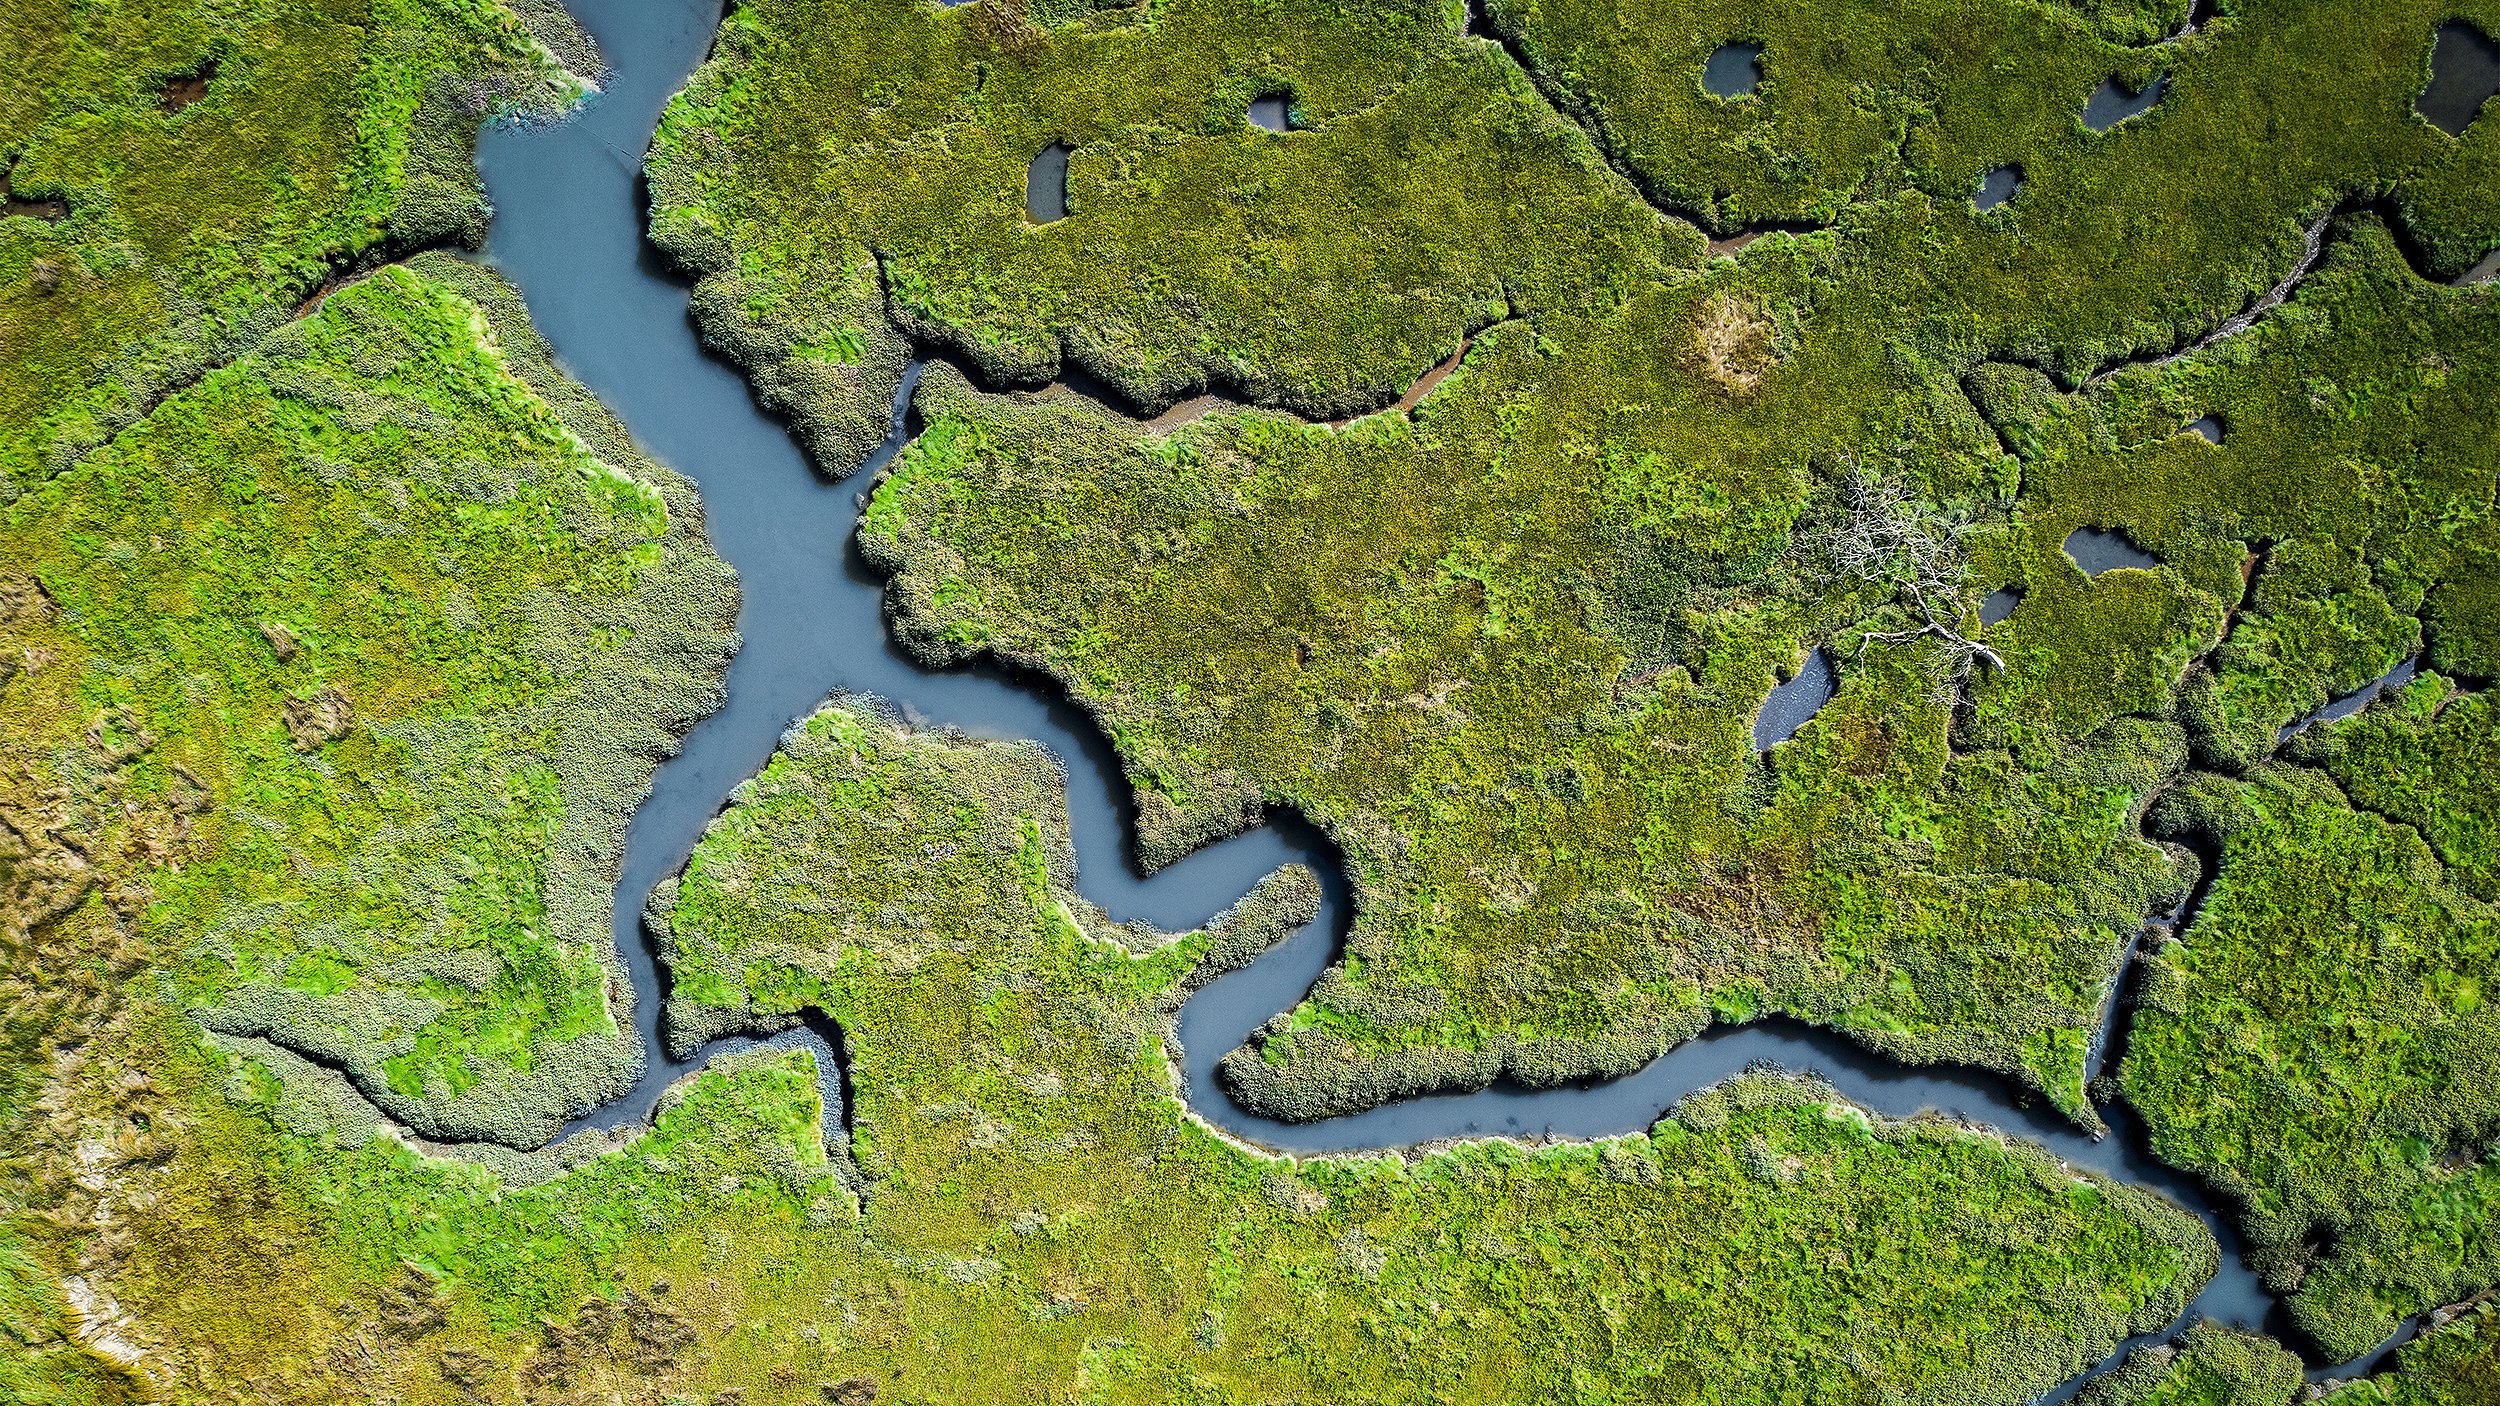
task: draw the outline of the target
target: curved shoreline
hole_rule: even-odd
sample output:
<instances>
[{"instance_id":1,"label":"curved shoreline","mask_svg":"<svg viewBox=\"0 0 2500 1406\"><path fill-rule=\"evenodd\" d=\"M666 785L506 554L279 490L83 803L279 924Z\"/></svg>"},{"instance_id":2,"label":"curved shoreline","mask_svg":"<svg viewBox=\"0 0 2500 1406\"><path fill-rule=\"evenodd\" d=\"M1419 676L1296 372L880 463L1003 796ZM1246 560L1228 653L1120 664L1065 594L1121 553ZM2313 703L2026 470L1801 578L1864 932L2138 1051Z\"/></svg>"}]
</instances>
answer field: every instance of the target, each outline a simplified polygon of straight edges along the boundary
<instances>
[{"instance_id":1,"label":"curved shoreline","mask_svg":"<svg viewBox=\"0 0 2500 1406\"><path fill-rule=\"evenodd\" d=\"M689 288L644 236L639 171L618 153L644 150L662 107L709 50L719 0L612 0L577 5L610 65L602 92L564 122L482 132L477 160L498 209L484 256L514 284L566 370L609 405L648 451L699 484L711 541L741 576L740 637L721 709L698 724L660 770L628 829L612 924L618 952L635 991L634 1032L643 1054L639 1080L625 1096L569 1124L566 1131L639 1125L664 1090L716 1054L758 1043L730 1037L675 1059L661 1036L663 982L642 913L653 886L676 871L733 790L767 762L784 730L837 690L882 695L914 723L1043 742L1069 772L1068 810L1081 894L1116 920L1141 919L1174 932L1196 927L1282 864L1304 862L1322 877L1322 915L1246 967L1214 979L1189 997L1176 1018L1188 1106L1218 1130L1254 1145L1302 1155L1386 1150L1463 1137L1588 1138L1644 1131L1683 1096L1762 1062L1820 1075L1845 1096L1891 1118L1938 1111L2034 1142L2065 1162L2153 1188L2203 1219L2223 1249L2222 1268L2167 1331L2128 1340L2098 1366L2037 1399L2062 1401L2140 1348L2205 1317L2281 1332L2279 1309L2240 1255L2241 1237L2198 1179L2154 1160L2131 1110L2110 1108L2115 1135L2094 1139L2037 1098L1984 1071L1898 1065L1836 1034L1782 1019L1711 1028L1629 1074L1604 1083L1535 1091L1508 1085L1394 1103L1314 1124L1279 1123L1241 1111L1213 1080L1215 1063L1274 1013L1296 1004L1333 959L1352 911L1341 863L1314 826L1286 816L1140 877L1132 865L1126 779L1099 728L1053 684L990 667L930 673L912 661L884 627L883 580L858 558L853 536L865 485L902 447L920 362L903 377L886 441L841 481L817 473L783 423L756 408L746 378L703 348L688 315ZM815 1046L832 1098L843 1074L826 1034L804 1026L772 1041ZM2312 1379L2374 1370L2417 1319L2356 1362L2310 1370Z\"/></svg>"}]
</instances>

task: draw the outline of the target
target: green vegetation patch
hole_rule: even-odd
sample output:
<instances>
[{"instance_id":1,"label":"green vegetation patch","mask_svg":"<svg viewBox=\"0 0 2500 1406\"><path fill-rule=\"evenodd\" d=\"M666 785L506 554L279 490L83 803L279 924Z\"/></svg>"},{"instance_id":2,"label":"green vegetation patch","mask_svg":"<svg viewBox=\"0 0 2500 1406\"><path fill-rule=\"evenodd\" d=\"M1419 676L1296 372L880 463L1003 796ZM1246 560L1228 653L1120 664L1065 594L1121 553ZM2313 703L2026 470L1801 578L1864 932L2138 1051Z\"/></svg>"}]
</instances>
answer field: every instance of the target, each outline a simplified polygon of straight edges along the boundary
<instances>
[{"instance_id":1,"label":"green vegetation patch","mask_svg":"<svg viewBox=\"0 0 2500 1406\"><path fill-rule=\"evenodd\" d=\"M1493 7L1496 43L1448 11L1235 13L1194 5L1073 15L788 1L746 8L666 121L654 158L655 236L697 270L704 327L798 415L833 469L878 435L907 343L949 345L990 385L1036 382L1073 360L1149 411L1208 381L1313 418L1377 405L1472 330L1461 365L1418 404L1330 425L1259 410L1143 428L1064 393L984 395L942 366L922 382L927 433L876 492L862 534L905 640L934 662L988 653L1055 674L1106 723L1139 796L1141 857L1158 864L1286 804L1318 820L1349 855L1360 904L1345 960L1288 1020L1226 1066L1253 1107L1302 1119L1508 1074L1536 1084L1626 1071L1713 1021L1787 1010L1907 1059L1953 1059L2014 1073L2089 1125L2089 1051L2122 945L2190 871L2138 833L2143 808L2190 763L2240 772L2271 754L2280 728L2439 637L2466 641L2487 612L2455 585L2489 516L2491 308L2410 271L2461 268L2500 235L2500 211L2451 201L2491 134L2448 139L2410 112L2439 12L2237 7L2180 44L2130 49L2183 17L2152 6L2079 14L2032 6L1620 15L1569 5ZM1748 721L1812 648L1839 663L1839 695L1797 736L1758 756ZM1766 90L1734 105L1701 95L1690 68L1723 37L1765 42ZM2101 377L2214 332L2298 268L2317 231L2322 268L2258 327L2179 360ZM1772 236L1696 267L1690 229L1662 209L1717 223L1807 213L1832 229ZM2105 135L2078 122L2095 84L2176 69L2163 105ZM1936 549L1912 572L1903 536L1845 566L1839 544L1870 529L1852 483L1872 483ZM1022 206L1024 162L1054 140L1073 147L1068 218L1035 225ZM2086 578L2058 548L2080 526L2122 532L2156 563ZM1966 197L1980 170L2023 162L2026 194L1984 215ZM1261 92L1292 95L1297 131L1259 132L1240 111ZM1981 630L1978 600L2001 584L2025 593L2015 618ZM2383 193L2404 227L2321 217ZM1502 297L1473 292L1484 248L1508 261ZM2221 449L2181 431L2208 412L2231 427Z\"/></svg>"},{"instance_id":2,"label":"green vegetation patch","mask_svg":"<svg viewBox=\"0 0 2500 1406\"><path fill-rule=\"evenodd\" d=\"M2154 955L2121 1078L2164 1160L2193 1169L2243 1200L2252 1257L2331 1361L2353 1358L2390 1334L2399 1318L2467 1295L2500 1277L2493 1213L2500 1168L2488 1149L2500 1130L2500 1031L2484 993L2499 976L2500 926L2489 906L2451 886L2420 834L2350 805L2321 773L2278 763L2237 782L2201 776L2165 797L2153 820L2165 832L2204 837L2219 849L2219 869L2193 925Z\"/></svg>"},{"instance_id":3,"label":"green vegetation patch","mask_svg":"<svg viewBox=\"0 0 2500 1406\"><path fill-rule=\"evenodd\" d=\"M2305 1383L2301 1358L2263 1335L2231 1330L2207 1321L2182 1334L2176 1343L2136 1350L2118 1370L2092 1383L2077 1399L2084 1406L2288 1406Z\"/></svg>"},{"instance_id":4,"label":"green vegetation patch","mask_svg":"<svg viewBox=\"0 0 2500 1406\"><path fill-rule=\"evenodd\" d=\"M335 1074L256 1038L203 1034L159 1004L127 1019L54 1109L93 1150L65 1205L117 1258L79 1278L90 1313L62 1330L131 1350L127 1381L213 1394L271 1381L301 1399L461 1401L532 1393L770 1402L1094 1397L1114 1401L1573 1399L1600 1401L2021 1401L2176 1314L2213 1270L2217 1249L2195 1219L2145 1191L2066 1169L2034 1147L1944 1119L1882 1121L1812 1081L1754 1074L1690 1098L1648 1134L1587 1144L1470 1143L1400 1155L1294 1161L1248 1150L1193 1119L1177 1097L1168 1041L1182 993L1308 919L1316 894L1306 871L1284 869L1208 930L1176 936L1107 924L1073 895L1062 775L1040 747L910 732L863 700L841 700L810 719L705 834L681 880L654 902L683 995L672 1018L772 1025L821 1000L846 1037L848 1110L824 1109L811 1057L766 1049L720 1061L670 1090L646 1133L585 1135L538 1153L416 1145ZM51 1400L96 1399L61 1373Z\"/></svg>"},{"instance_id":5,"label":"green vegetation patch","mask_svg":"<svg viewBox=\"0 0 2500 1406\"><path fill-rule=\"evenodd\" d=\"M34 815L50 794L61 840L126 887L167 997L216 1030L269 1037L344 1070L393 1117L434 1137L492 1138L527 1148L628 1083L642 1056L620 1021L608 899L626 819L676 732L715 704L735 593L684 483L640 460L578 392L551 403L531 385L553 377L509 290L471 267L432 255L343 289L88 458L0 508L9 644L0 720Z\"/></svg>"},{"instance_id":6,"label":"green vegetation patch","mask_svg":"<svg viewBox=\"0 0 2500 1406\"><path fill-rule=\"evenodd\" d=\"M1371 0L1350 6L1299 1L1257 10L1193 0L1047 30L1018 8L984 5L949 10L906 0L742 6L725 21L717 54L669 109L653 150L654 239L705 276L696 295L705 326L790 410L825 462L844 470L879 439L908 337L952 346L996 381L1041 383L1073 361L1155 410L1215 381L1320 418L1385 405L1474 331L1522 311L1621 299L1700 252L1694 231L1644 208L1576 126L1555 114L1494 48L1459 39L1448 4ZM1052 143L1069 145L1069 220L1037 226L1025 217L1027 164ZM1285 95L1297 130L1272 134L1245 120L1252 99Z\"/></svg>"},{"instance_id":7,"label":"green vegetation patch","mask_svg":"<svg viewBox=\"0 0 2500 1406\"><path fill-rule=\"evenodd\" d=\"M2120 1370L2096 1382L2077 1399L2084 1406L2289 1406L2318 1401L2333 1406L2474 1406L2500 1398L2500 1311L2477 1301L2435 1313L2426 1332L2400 1349L2392 1366L2372 1376L2311 1386L2304 1381L2300 1360L2268 1338L2204 1323L2183 1336L2178 1345L2137 1350Z\"/></svg>"},{"instance_id":8,"label":"green vegetation patch","mask_svg":"<svg viewBox=\"0 0 2500 1406\"><path fill-rule=\"evenodd\" d=\"M0 19L0 170L12 199L0 231L0 501L84 458L172 393L248 349L327 279L379 248L476 241L486 215L468 150L477 123L492 112L553 110L582 87L512 10L488 0L256 0L238 4L105 2L19 6ZM586 68L578 31L552 6L533 6L540 30Z\"/></svg>"},{"instance_id":9,"label":"green vegetation patch","mask_svg":"<svg viewBox=\"0 0 2500 1406\"><path fill-rule=\"evenodd\" d=\"M1311 912L1310 876L1284 869L1209 929L1176 938L1110 925L1073 894L1062 775L1040 747L912 733L864 702L839 701L809 720L705 835L680 882L654 897L677 983L671 1021L767 1023L815 1005L839 1020L850 1056L851 1150L865 1182L863 1235L904 1272L901 1343L863 1324L824 1370L889 1380L933 1396L1064 1392L1075 1374L1114 1399L1433 1399L1456 1396L1722 1400L2019 1399L2090 1362L2123 1328L2164 1323L2209 1271L2213 1252L2192 1221L2147 1194L2063 1169L2032 1148L1944 1121L1885 1123L1808 1082L1756 1076L1688 1100L1650 1135L1587 1145L1466 1144L1418 1156L1293 1161L1260 1156L1209 1131L1178 1102L1167 1048L1180 995L1219 967L1246 959Z\"/></svg>"}]
</instances>

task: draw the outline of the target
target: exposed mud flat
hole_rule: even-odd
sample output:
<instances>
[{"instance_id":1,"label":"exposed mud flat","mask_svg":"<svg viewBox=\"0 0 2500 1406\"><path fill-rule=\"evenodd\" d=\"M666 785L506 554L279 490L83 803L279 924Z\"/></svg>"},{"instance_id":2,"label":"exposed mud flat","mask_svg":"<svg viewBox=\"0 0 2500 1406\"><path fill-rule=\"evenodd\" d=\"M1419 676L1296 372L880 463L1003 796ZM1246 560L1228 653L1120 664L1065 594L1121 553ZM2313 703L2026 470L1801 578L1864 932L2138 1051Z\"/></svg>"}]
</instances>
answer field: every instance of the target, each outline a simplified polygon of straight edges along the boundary
<instances>
[{"instance_id":1,"label":"exposed mud flat","mask_svg":"<svg viewBox=\"0 0 2500 1406\"><path fill-rule=\"evenodd\" d=\"M160 111L169 114L177 113L208 96L210 86L218 72L218 60L211 58L203 61L192 70L167 82L160 94Z\"/></svg>"},{"instance_id":2,"label":"exposed mud flat","mask_svg":"<svg viewBox=\"0 0 2500 1406\"><path fill-rule=\"evenodd\" d=\"M28 217L52 223L64 222L71 212L67 201L50 197L22 197L11 187L8 173L0 173L0 215Z\"/></svg>"}]
</instances>

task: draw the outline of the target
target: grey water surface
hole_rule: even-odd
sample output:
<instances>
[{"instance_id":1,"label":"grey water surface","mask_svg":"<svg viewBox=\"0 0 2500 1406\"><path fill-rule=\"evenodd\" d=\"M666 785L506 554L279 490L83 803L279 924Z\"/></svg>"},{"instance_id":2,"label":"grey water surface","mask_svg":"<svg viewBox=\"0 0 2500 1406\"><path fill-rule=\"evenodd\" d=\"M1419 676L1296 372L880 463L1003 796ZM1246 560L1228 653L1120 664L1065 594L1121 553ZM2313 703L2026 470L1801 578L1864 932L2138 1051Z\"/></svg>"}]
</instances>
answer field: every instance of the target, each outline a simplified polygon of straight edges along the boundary
<instances>
[{"instance_id":1,"label":"grey water surface","mask_svg":"<svg viewBox=\"0 0 2500 1406\"><path fill-rule=\"evenodd\" d=\"M574 0L610 67L602 94L560 124L493 127L478 142L478 162L498 212L483 256L516 285L563 366L618 413L643 447L699 484L711 541L741 577L740 648L730 668L725 706L692 729L633 818L615 898L614 938L635 992L634 1022L646 1064L632 1091L573 1127L638 1125L667 1085L744 1040L723 1040L678 1060L659 1036L665 983L640 915L654 883L676 871L736 786L763 766L783 732L836 690L882 695L915 722L981 736L1038 739L1065 766L1081 894L1113 917L1180 931L1206 921L1282 863L1307 863L1323 880L1322 916L1246 969L1216 980L1191 998L1178 1017L1187 1099L1209 1122L1258 1145L1303 1154L1389 1149L1467 1135L1593 1137L1642 1131L1686 1094L1761 1063L1821 1074L1844 1095L1891 1117L1932 1111L1997 1126L2077 1166L2152 1186L2202 1217L2224 1247L2224 1267L2186 1314L2283 1331L2270 1298L2240 1258L2240 1239L2200 1182L2153 1159L2130 1111L2111 1108L2112 1135L2095 1139L2036 1098L1980 1070L1902 1067L1834 1034L1779 1019L1716 1028L1615 1081L1538 1091L1512 1086L1400 1102L1304 1126L1258 1119L1234 1105L1213 1076L1216 1062L1272 1014L1299 1002L1336 954L1354 911L1338 853L1315 828L1287 814L1143 878L1130 859L1130 793L1101 731L1053 685L993 669L921 670L896 647L883 625L880 583L851 549L860 493L904 442L916 366L898 396L892 434L847 480L816 472L778 421L757 409L737 371L704 351L687 313L688 289L645 240L640 160L663 104L708 51L721 0ZM830 1103L839 1096L840 1031L820 1019L789 1037L819 1051ZM2042 1399L2063 1401L2081 1386L2080 1376ZM1831 671L1818 651L1807 670Z\"/></svg>"},{"instance_id":2,"label":"grey water surface","mask_svg":"<svg viewBox=\"0 0 2500 1406\"><path fill-rule=\"evenodd\" d=\"M1810 652L1794 676L1773 688L1755 717L1752 732L1755 749L1761 752L1789 739L1827 703L1837 690L1837 680L1826 652L1819 648Z\"/></svg>"},{"instance_id":3,"label":"grey water surface","mask_svg":"<svg viewBox=\"0 0 2500 1406\"><path fill-rule=\"evenodd\" d=\"M1064 143L1054 142L1036 155L1028 166L1025 202L1026 217L1037 225L1065 219L1068 212L1068 168L1072 149Z\"/></svg>"},{"instance_id":4,"label":"grey water surface","mask_svg":"<svg viewBox=\"0 0 2500 1406\"><path fill-rule=\"evenodd\" d=\"M1734 99L1753 95L1758 91L1763 76L1758 60L1763 51L1763 45L1747 42L1730 42L1719 45L1706 59L1702 79L1705 90L1721 99Z\"/></svg>"},{"instance_id":5,"label":"grey water surface","mask_svg":"<svg viewBox=\"0 0 2500 1406\"><path fill-rule=\"evenodd\" d=\"M2277 741L2285 739L2315 724L2340 720L2358 713L2389 691L2400 689L2413 680L2421 669L2419 657L2407 657L2387 672L2358 689L2334 699L2313 713L2281 729Z\"/></svg>"},{"instance_id":6,"label":"grey water surface","mask_svg":"<svg viewBox=\"0 0 2500 1406\"><path fill-rule=\"evenodd\" d=\"M2226 424L2218 415L2206 413L2185 427L2187 431L2194 433L2211 445L2219 446L2224 443L2226 435Z\"/></svg>"},{"instance_id":7,"label":"grey water surface","mask_svg":"<svg viewBox=\"0 0 2500 1406\"><path fill-rule=\"evenodd\" d=\"M2126 120L2151 110L2167 92L2169 77L2166 72L2157 76L2140 91L2130 92L2116 76L2105 79L2087 99L2081 117L2084 126L2095 132L2106 132Z\"/></svg>"},{"instance_id":8,"label":"grey water surface","mask_svg":"<svg viewBox=\"0 0 2500 1406\"><path fill-rule=\"evenodd\" d=\"M2421 116L2452 137L2461 136L2487 102L2500 91L2500 46L2469 22L2456 18L2437 27L2430 60L2432 77L2414 105Z\"/></svg>"},{"instance_id":9,"label":"grey water surface","mask_svg":"<svg viewBox=\"0 0 2500 1406\"><path fill-rule=\"evenodd\" d=\"M1979 613L1982 626L2000 623L2011 616L2022 602L2024 593L2019 589L2009 585L1995 590L1982 600Z\"/></svg>"},{"instance_id":10,"label":"grey water surface","mask_svg":"<svg viewBox=\"0 0 2500 1406\"><path fill-rule=\"evenodd\" d=\"M1249 124L1267 131L1281 133L1290 130L1290 112L1287 98L1282 95L1266 95L1253 100L1247 108L1246 119Z\"/></svg>"},{"instance_id":11,"label":"grey water surface","mask_svg":"<svg viewBox=\"0 0 2500 1406\"><path fill-rule=\"evenodd\" d=\"M2159 558L2137 546L2119 531L2078 526L2062 543L2063 552L2088 576L2096 576L2112 569L2152 569L2160 564Z\"/></svg>"},{"instance_id":12,"label":"grey water surface","mask_svg":"<svg viewBox=\"0 0 2500 1406\"><path fill-rule=\"evenodd\" d=\"M1983 173L1974 197L1974 204L1977 210L1984 212L2006 204L2018 195L2024 183L2023 169L2017 164L2005 164L1994 167Z\"/></svg>"}]
</instances>

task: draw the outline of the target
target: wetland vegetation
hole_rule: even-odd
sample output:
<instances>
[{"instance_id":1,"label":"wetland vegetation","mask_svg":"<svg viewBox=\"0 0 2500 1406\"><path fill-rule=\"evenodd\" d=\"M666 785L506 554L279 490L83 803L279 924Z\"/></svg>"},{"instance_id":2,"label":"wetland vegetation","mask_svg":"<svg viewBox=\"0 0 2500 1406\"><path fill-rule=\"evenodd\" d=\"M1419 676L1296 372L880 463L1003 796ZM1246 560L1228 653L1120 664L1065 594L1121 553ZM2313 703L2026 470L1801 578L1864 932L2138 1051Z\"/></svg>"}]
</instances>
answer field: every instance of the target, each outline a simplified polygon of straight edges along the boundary
<instances>
[{"instance_id":1,"label":"wetland vegetation","mask_svg":"<svg viewBox=\"0 0 2500 1406\"><path fill-rule=\"evenodd\" d=\"M2500 928L2492 680L2500 674L2500 293L2446 285L2500 248L2500 129L2472 95L2500 10L2466 5L2024 0L1163 4L757 0L729 15L649 153L651 239L692 277L696 320L833 475L883 440L906 387L915 435L865 490L858 544L902 646L931 667L998 661L1054 681L1111 740L1148 869L1291 810L1341 850L1355 910L1336 963L1194 1092L1295 1121L1503 1079L1544 1087L1625 1073L1715 1024L1794 1015L1897 1061L1994 1070L2088 1129L2112 1123L2215 1190L2289 1322L2202 1327L2128 1357L2083 1400L2291 1406L2308 1362L2353 1360L2410 1322L2426 1330L2333 1402L2473 1403L2500 1397L2500 1034L2485 1005ZM921 728L847 695L796 724L648 906L675 1052L813 1021L829 1044L723 1053L662 1096L648 1124L557 1137L645 1067L610 920L628 821L678 737L718 704L740 588L704 536L699 496L554 365L513 288L444 252L485 228L469 147L482 119L549 116L592 92L599 58L560 10L460 0L103 3L0 19L0 1037L0 1397L45 1403L225 1397L431 1401L1463 1400L2023 1402L2173 1323L2220 1263L2215 1237L2177 1204L1951 1118L1882 1119L1807 1077L1760 1070L1684 1098L1641 1134L1288 1159L1241 1143L1182 1097L1175 1013L1311 918L1320 886L1290 866L1193 933L1114 923L1077 895L1063 775L1041 747Z\"/></svg>"}]
</instances>

